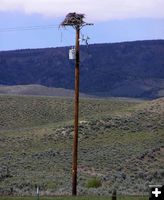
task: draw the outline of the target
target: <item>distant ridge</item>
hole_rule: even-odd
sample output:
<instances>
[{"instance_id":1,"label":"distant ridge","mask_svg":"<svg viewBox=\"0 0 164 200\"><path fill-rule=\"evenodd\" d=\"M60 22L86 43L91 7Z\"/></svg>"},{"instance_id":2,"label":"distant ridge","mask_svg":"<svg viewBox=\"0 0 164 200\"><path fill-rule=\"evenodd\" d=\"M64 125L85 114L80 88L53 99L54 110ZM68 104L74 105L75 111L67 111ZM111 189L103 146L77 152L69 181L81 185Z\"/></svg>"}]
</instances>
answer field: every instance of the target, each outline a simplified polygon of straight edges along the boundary
<instances>
[{"instance_id":1,"label":"distant ridge","mask_svg":"<svg viewBox=\"0 0 164 200\"><path fill-rule=\"evenodd\" d=\"M164 40L148 40L144 41L124 42L119 43L101 44L94 44L87 46L81 46L80 62L80 92L90 95L94 95L102 97L124 97L153 99L164 96ZM59 48L30 49L0 52L0 85L25 85L38 84L50 87L70 89L70 90L74 90L74 61L68 59L69 47L57 47Z\"/></svg>"}]
</instances>

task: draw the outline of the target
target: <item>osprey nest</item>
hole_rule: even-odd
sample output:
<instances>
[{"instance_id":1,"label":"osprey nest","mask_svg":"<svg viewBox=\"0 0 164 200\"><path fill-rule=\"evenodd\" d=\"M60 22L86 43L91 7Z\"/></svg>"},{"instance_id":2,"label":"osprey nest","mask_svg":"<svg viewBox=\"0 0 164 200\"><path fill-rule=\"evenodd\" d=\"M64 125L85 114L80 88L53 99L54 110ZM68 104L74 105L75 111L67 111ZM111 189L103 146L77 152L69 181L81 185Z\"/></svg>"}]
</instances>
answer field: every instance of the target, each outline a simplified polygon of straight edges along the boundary
<instances>
[{"instance_id":1,"label":"osprey nest","mask_svg":"<svg viewBox=\"0 0 164 200\"><path fill-rule=\"evenodd\" d=\"M78 14L74 12L75 13L70 13L66 15L66 17L62 23L61 22L61 26L83 26L85 24L85 20L84 22L83 20L85 16L84 14Z\"/></svg>"}]
</instances>

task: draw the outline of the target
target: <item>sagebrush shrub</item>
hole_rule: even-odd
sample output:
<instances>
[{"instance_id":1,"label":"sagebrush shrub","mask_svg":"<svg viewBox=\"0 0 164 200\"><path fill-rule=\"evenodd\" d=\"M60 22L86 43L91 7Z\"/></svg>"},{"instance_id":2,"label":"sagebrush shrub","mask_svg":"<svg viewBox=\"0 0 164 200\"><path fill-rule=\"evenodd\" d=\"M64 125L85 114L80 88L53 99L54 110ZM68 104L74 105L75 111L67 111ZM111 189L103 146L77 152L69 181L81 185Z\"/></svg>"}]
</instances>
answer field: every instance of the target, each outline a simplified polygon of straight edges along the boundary
<instances>
[{"instance_id":1,"label":"sagebrush shrub","mask_svg":"<svg viewBox=\"0 0 164 200\"><path fill-rule=\"evenodd\" d=\"M89 179L86 184L86 187L89 188L96 188L101 187L102 184L100 179L96 177Z\"/></svg>"}]
</instances>

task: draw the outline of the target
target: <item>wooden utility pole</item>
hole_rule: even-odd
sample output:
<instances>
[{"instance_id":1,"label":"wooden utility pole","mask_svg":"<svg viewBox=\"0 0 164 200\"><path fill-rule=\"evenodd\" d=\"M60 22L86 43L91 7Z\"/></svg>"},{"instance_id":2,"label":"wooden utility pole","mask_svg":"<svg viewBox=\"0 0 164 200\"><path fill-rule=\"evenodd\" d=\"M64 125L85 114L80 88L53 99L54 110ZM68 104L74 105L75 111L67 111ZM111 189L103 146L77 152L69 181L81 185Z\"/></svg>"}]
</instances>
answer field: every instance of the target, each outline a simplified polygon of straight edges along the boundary
<instances>
[{"instance_id":1,"label":"wooden utility pole","mask_svg":"<svg viewBox=\"0 0 164 200\"><path fill-rule=\"evenodd\" d=\"M80 30L79 26L77 26L76 31L76 47L75 49L76 53L76 57L75 74L75 96L74 113L74 133L73 150L73 155L72 172L72 195L76 195L77 193L77 168L78 150L78 128L79 110L79 64L80 60L79 47L79 40Z\"/></svg>"},{"instance_id":2,"label":"wooden utility pole","mask_svg":"<svg viewBox=\"0 0 164 200\"><path fill-rule=\"evenodd\" d=\"M74 110L74 133L73 144L72 171L72 195L75 196L77 195L77 169L78 151L78 129L79 111L79 74L80 56L80 47L79 43L80 37L80 29L84 26L88 25L92 25L94 24L83 22L84 14L70 13L69 13L61 24L61 26L72 26L76 31L76 42L75 55L76 53L75 60L76 58L75 67L75 91Z\"/></svg>"}]
</instances>

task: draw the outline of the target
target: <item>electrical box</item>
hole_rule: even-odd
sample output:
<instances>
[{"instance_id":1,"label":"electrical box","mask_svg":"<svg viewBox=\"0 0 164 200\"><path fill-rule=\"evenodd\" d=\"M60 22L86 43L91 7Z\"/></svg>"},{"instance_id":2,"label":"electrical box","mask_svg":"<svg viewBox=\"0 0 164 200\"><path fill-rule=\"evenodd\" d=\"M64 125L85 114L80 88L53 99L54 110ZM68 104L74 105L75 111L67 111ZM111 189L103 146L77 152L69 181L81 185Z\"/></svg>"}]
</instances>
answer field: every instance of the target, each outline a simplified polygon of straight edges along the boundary
<instances>
[{"instance_id":1,"label":"electrical box","mask_svg":"<svg viewBox=\"0 0 164 200\"><path fill-rule=\"evenodd\" d=\"M76 53L75 48L71 48L70 50L69 48L69 58L70 60L74 60L76 57Z\"/></svg>"}]
</instances>

